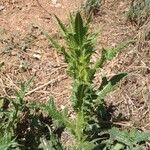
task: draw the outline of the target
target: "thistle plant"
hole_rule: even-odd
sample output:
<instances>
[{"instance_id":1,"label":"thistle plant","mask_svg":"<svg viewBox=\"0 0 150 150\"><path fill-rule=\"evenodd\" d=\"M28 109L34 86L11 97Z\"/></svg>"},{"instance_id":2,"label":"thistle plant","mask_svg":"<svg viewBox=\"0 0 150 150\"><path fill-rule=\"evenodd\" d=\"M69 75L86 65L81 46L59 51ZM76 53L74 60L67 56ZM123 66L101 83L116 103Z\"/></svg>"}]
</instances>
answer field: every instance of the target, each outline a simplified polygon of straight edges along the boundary
<instances>
[{"instance_id":1,"label":"thistle plant","mask_svg":"<svg viewBox=\"0 0 150 150\"><path fill-rule=\"evenodd\" d=\"M61 34L65 42L64 46L59 44L59 42L47 35L48 38L53 47L57 49L61 53L64 55L65 61L68 65L68 70L67 68L68 74L72 80L72 94L71 99L72 105L76 114L76 119L73 121L69 120L69 118L66 119L67 116L64 117L64 113L56 112L56 109L52 110L51 108L51 114L55 114L54 118L59 120L59 121L64 123L65 126L71 129L73 135L74 135L80 149L86 145L93 145L86 139L92 139L100 127L101 126L99 120L103 120L106 112L104 104L104 98L109 92L113 90L115 86L121 79L127 75L127 73L121 73L117 75L114 75L111 79L107 79L107 77L102 77L102 82L99 87L100 88L95 89L95 85L93 83L95 76L96 72L99 68L103 67L103 65L106 61L111 59L116 56L116 51L113 51L113 49L101 49L101 57L94 63L92 62L91 57L96 51L95 47L97 34L93 33L89 33L89 24L90 22L86 20L84 22L80 13L81 12L77 12L75 16L70 15L70 24L65 26L57 16L55 17L60 27ZM60 114L57 117L56 114Z\"/></svg>"},{"instance_id":2,"label":"thistle plant","mask_svg":"<svg viewBox=\"0 0 150 150\"><path fill-rule=\"evenodd\" d=\"M98 69L102 68L105 62L113 59L122 48L126 47L128 43L124 43L114 48L105 48L101 49L101 57L94 63L91 58L95 51L96 38L97 34L89 32L89 21L83 20L79 11L74 15L70 15L70 25L64 25L56 15L55 17L60 27L65 44L61 45L55 40L48 35L47 36L50 42L59 52L63 54L65 61L68 65L68 74L72 80L72 92L71 101L76 117L73 119L68 116L68 110L66 107L61 111L58 110L54 102L53 98L50 97L47 103L27 102L24 99L29 88L32 78L28 81L21 84L21 88L17 91L14 98L4 97L0 97L0 150L18 149L55 150L64 150L65 148L60 140L61 134L66 129L74 138L73 144L68 150L94 150L98 149L109 150L136 150L140 148L139 146L141 142L146 141L150 136L150 131L141 132L135 129L129 131L125 130L122 131L117 128L113 128L109 129L103 126L107 117L107 112L104 99L107 94L113 90L118 82L128 74L126 73L120 73L108 78L103 75L100 85L96 86L94 84L95 75ZM2 62L0 66L1 68L4 64Z\"/></svg>"}]
</instances>

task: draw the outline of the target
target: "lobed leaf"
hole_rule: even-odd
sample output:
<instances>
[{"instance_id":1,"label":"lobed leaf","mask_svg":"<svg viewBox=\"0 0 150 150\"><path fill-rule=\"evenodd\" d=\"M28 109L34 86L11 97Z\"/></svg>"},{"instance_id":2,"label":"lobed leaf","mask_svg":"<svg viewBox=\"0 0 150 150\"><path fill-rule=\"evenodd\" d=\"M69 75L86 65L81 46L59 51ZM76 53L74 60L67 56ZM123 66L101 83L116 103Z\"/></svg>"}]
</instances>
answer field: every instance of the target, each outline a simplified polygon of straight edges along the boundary
<instances>
[{"instance_id":1,"label":"lobed leaf","mask_svg":"<svg viewBox=\"0 0 150 150\"><path fill-rule=\"evenodd\" d=\"M84 36L85 36L85 27L84 27L82 18L79 12L77 12L75 19L75 37L76 41L80 47L82 45Z\"/></svg>"},{"instance_id":2,"label":"lobed leaf","mask_svg":"<svg viewBox=\"0 0 150 150\"><path fill-rule=\"evenodd\" d=\"M141 143L139 142L147 141L150 137L150 131L145 131L141 132L137 131L137 133L135 135L135 139L134 139L136 143Z\"/></svg>"},{"instance_id":3,"label":"lobed leaf","mask_svg":"<svg viewBox=\"0 0 150 150\"><path fill-rule=\"evenodd\" d=\"M108 82L106 77L103 78L102 83L99 88L99 92L97 93L98 97L97 100L98 98L98 102L100 102L107 94L113 90L115 86L120 80L126 76L127 76L127 73L122 73L115 75L114 75Z\"/></svg>"}]
</instances>

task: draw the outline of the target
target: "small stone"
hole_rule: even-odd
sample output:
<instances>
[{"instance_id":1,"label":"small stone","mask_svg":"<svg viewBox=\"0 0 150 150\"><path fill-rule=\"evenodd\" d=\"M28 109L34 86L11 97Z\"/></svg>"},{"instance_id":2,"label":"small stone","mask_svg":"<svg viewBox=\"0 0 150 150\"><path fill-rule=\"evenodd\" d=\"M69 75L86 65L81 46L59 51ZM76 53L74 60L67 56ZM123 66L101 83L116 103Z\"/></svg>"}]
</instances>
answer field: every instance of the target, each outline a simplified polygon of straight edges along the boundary
<instances>
[{"instance_id":1,"label":"small stone","mask_svg":"<svg viewBox=\"0 0 150 150\"><path fill-rule=\"evenodd\" d=\"M58 3L54 6L57 8L61 7L63 6L59 3Z\"/></svg>"},{"instance_id":2,"label":"small stone","mask_svg":"<svg viewBox=\"0 0 150 150\"><path fill-rule=\"evenodd\" d=\"M41 55L39 54L33 54L33 58L40 60L41 59Z\"/></svg>"},{"instance_id":3,"label":"small stone","mask_svg":"<svg viewBox=\"0 0 150 150\"><path fill-rule=\"evenodd\" d=\"M5 7L6 6L0 5L0 11L4 9Z\"/></svg>"},{"instance_id":4,"label":"small stone","mask_svg":"<svg viewBox=\"0 0 150 150\"><path fill-rule=\"evenodd\" d=\"M57 0L52 0L52 4L55 5L57 4Z\"/></svg>"},{"instance_id":5,"label":"small stone","mask_svg":"<svg viewBox=\"0 0 150 150\"><path fill-rule=\"evenodd\" d=\"M16 56L18 53L19 52L13 51L11 52L11 56Z\"/></svg>"},{"instance_id":6,"label":"small stone","mask_svg":"<svg viewBox=\"0 0 150 150\"><path fill-rule=\"evenodd\" d=\"M65 106L63 105L61 105L61 109L64 110L65 108Z\"/></svg>"}]
</instances>

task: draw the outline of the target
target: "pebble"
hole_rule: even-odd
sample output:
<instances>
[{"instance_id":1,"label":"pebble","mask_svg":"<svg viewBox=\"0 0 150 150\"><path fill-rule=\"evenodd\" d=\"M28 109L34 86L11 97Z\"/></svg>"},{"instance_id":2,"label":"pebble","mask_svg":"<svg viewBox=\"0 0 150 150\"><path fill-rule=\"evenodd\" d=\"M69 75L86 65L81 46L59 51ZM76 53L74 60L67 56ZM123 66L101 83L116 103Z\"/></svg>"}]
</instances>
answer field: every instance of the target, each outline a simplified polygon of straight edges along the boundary
<instances>
[{"instance_id":1,"label":"pebble","mask_svg":"<svg viewBox=\"0 0 150 150\"><path fill-rule=\"evenodd\" d=\"M57 2L59 1L57 0L52 0L52 6L57 8L62 7L62 4Z\"/></svg>"},{"instance_id":2,"label":"pebble","mask_svg":"<svg viewBox=\"0 0 150 150\"><path fill-rule=\"evenodd\" d=\"M61 7L63 6L59 3L58 2L55 6L56 8Z\"/></svg>"},{"instance_id":3,"label":"pebble","mask_svg":"<svg viewBox=\"0 0 150 150\"><path fill-rule=\"evenodd\" d=\"M33 58L38 59L36 60L40 60L41 59L41 55L39 54L33 54Z\"/></svg>"},{"instance_id":4,"label":"pebble","mask_svg":"<svg viewBox=\"0 0 150 150\"><path fill-rule=\"evenodd\" d=\"M0 5L0 11L2 11L5 7L6 6Z\"/></svg>"},{"instance_id":5,"label":"pebble","mask_svg":"<svg viewBox=\"0 0 150 150\"><path fill-rule=\"evenodd\" d=\"M57 4L57 0L52 0L52 4L55 5Z\"/></svg>"}]
</instances>

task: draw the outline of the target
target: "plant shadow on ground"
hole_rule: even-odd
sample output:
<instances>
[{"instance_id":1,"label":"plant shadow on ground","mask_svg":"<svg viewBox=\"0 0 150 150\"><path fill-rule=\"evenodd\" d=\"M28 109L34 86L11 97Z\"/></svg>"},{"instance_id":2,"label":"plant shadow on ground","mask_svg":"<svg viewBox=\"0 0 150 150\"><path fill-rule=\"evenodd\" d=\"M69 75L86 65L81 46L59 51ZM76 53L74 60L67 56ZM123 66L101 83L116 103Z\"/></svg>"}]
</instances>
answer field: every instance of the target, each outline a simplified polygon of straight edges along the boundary
<instances>
[{"instance_id":1,"label":"plant shadow on ground","mask_svg":"<svg viewBox=\"0 0 150 150\"><path fill-rule=\"evenodd\" d=\"M27 88L29 82L24 82L26 83L23 83L20 91L16 91L16 96L17 97L13 98L0 97L0 146L0 150L5 149L13 149L18 148L22 150L38 150L36 149L42 150L43 148L42 141L46 140L47 141L51 141L51 147L55 146L59 147L59 141L57 141L61 136L62 131L63 133L63 126L59 127L58 128L53 126L53 122L51 116L48 115L43 113L40 108L40 104L38 105L37 103L24 100L25 92Z\"/></svg>"},{"instance_id":2,"label":"plant shadow on ground","mask_svg":"<svg viewBox=\"0 0 150 150\"><path fill-rule=\"evenodd\" d=\"M63 132L64 128L62 127L60 127L56 129L52 129L53 127L53 125L52 118L48 116L43 114L40 110L41 109L36 108L35 110L30 108L27 106L25 106L21 112L20 112L16 122L15 123L15 127L13 130L14 133L13 138L16 138L16 142L19 144L19 148L22 150L26 150L33 149L31 150L38 149L40 150L41 138L45 137L44 138L49 141L51 140L51 135L49 130L51 127L51 129L53 133L58 139L61 138L61 133ZM9 100L5 98L4 103L2 107L3 112L9 111L10 105L9 107L10 102ZM4 114L2 120L6 122L9 120ZM59 144L58 142L57 144Z\"/></svg>"},{"instance_id":3,"label":"plant shadow on ground","mask_svg":"<svg viewBox=\"0 0 150 150\"><path fill-rule=\"evenodd\" d=\"M61 147L62 149L62 143L60 143L61 138L63 138L62 135L65 129L63 125L56 127L53 123L53 119L51 118L51 114L43 113L41 109L43 104L40 104L24 101L21 107L17 113L16 119L12 114L14 110L15 111L17 107L18 103L9 98L3 97L1 97L1 115L0 122L3 124L0 129L1 130L1 134L5 134L5 132L9 133L9 131L12 135L10 141L4 141L9 143L13 138L17 142L17 146L22 150L38 150L36 149L42 150L43 148L43 144L41 149L40 149L43 137L45 141L51 141L51 147L48 147L57 150ZM88 135L87 141L89 141L100 138L108 138L109 140L109 134L105 133L105 130L111 129L113 125L112 121L112 115L115 110L115 105L114 107L111 103L108 107L105 103L100 109L101 116L100 117L99 112L97 112L99 116L98 121L98 125L99 123L101 127L93 126L94 121L92 124L92 130L86 131L85 132L86 135ZM7 147L10 148L14 148L16 147L12 145L12 147ZM105 134L99 135L99 133L101 133L103 132ZM13 116L14 120L9 118ZM116 121L119 121L120 117L119 119ZM2 126L5 125L7 126Z\"/></svg>"}]
</instances>

